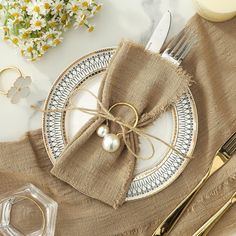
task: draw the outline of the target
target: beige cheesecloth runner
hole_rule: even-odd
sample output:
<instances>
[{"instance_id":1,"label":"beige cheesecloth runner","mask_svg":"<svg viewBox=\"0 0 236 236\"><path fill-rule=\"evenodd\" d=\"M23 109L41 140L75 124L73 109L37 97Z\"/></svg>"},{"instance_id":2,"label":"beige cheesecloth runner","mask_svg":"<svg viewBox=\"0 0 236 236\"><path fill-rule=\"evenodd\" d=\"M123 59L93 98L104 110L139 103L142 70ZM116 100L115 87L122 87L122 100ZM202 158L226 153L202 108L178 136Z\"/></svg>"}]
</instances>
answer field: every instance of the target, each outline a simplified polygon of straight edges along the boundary
<instances>
[{"instance_id":1,"label":"beige cheesecloth runner","mask_svg":"<svg viewBox=\"0 0 236 236\"><path fill-rule=\"evenodd\" d=\"M184 93L188 89L190 77L181 68L177 69L172 63L168 62L157 54L152 54L148 52L142 47L138 45L127 41L121 43L109 66L100 88L99 95L100 100L104 106L108 109L113 105L121 102L131 104L137 111L139 115L138 127L142 127L148 125L155 119ZM56 162L51 172L60 179L68 183L82 193L106 203L116 208L124 202L131 182L132 181L136 158L127 148L122 139L120 148L115 152L110 153L104 150L102 146L102 138L97 135L96 131L100 125L104 122L104 119L96 117L88 121L69 144ZM132 126L135 120L135 115L133 111L125 106L117 106L111 113ZM126 139L132 150L138 154L138 137L132 132L128 134ZM112 122L109 122L110 133L116 134L122 131L120 127ZM151 151L151 146L150 151L146 154L149 158Z\"/></svg>"},{"instance_id":2,"label":"beige cheesecloth runner","mask_svg":"<svg viewBox=\"0 0 236 236\"><path fill-rule=\"evenodd\" d=\"M224 23L210 23L195 15L191 20L188 27L194 28L199 38L198 46L193 48L184 62L183 66L193 77L196 82L191 88L197 106L199 118L199 131L197 143L194 154L195 158L191 161L178 179L164 190L148 198L136 201L124 203L120 208L114 209L108 205L84 195L69 185L51 175L50 171L53 167L46 153L40 130L27 133L26 137L20 141L0 144L0 194L15 189L29 182L35 185L59 203L56 236L84 236L97 235L102 236L125 235L150 236L155 228L177 205L193 188L204 175L214 153L236 129L236 33L235 29L236 18ZM212 214L221 207L236 189L236 155L221 170L211 177L172 232L171 235L191 236L202 223ZM227 236L232 230L236 231L236 205L217 224L210 235L218 236L222 235ZM23 224L21 214L16 218L18 224Z\"/></svg>"}]
</instances>

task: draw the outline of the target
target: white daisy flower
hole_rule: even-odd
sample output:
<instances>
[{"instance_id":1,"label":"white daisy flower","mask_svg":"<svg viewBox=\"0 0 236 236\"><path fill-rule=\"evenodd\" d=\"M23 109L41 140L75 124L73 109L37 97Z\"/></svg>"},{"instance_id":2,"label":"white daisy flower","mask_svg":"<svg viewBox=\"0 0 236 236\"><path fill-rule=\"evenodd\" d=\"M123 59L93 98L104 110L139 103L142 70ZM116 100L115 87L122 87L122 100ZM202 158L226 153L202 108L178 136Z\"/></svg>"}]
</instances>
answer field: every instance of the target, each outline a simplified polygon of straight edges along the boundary
<instances>
[{"instance_id":1,"label":"white daisy flower","mask_svg":"<svg viewBox=\"0 0 236 236\"><path fill-rule=\"evenodd\" d=\"M31 31L29 29L21 28L23 29L19 29L19 36L22 40L26 40L30 37Z\"/></svg>"},{"instance_id":2,"label":"white daisy flower","mask_svg":"<svg viewBox=\"0 0 236 236\"><path fill-rule=\"evenodd\" d=\"M0 35L4 40L8 40L9 38L9 36L10 28L9 28L6 26L1 26L0 29Z\"/></svg>"},{"instance_id":3,"label":"white daisy flower","mask_svg":"<svg viewBox=\"0 0 236 236\"><path fill-rule=\"evenodd\" d=\"M34 44L34 42L31 46L28 42L26 45L22 45L21 48L21 53L25 58L30 60L33 61L37 60L40 56L41 56L36 48L37 48Z\"/></svg>"},{"instance_id":4,"label":"white daisy flower","mask_svg":"<svg viewBox=\"0 0 236 236\"><path fill-rule=\"evenodd\" d=\"M80 1L76 0L72 0L70 1L69 1L66 7L68 11L70 16L74 16L73 15L78 13L80 9Z\"/></svg>"},{"instance_id":5,"label":"white daisy flower","mask_svg":"<svg viewBox=\"0 0 236 236\"><path fill-rule=\"evenodd\" d=\"M21 10L25 13L27 9L28 2L24 0L18 0L20 7Z\"/></svg>"},{"instance_id":6,"label":"white daisy flower","mask_svg":"<svg viewBox=\"0 0 236 236\"><path fill-rule=\"evenodd\" d=\"M53 1L51 0L44 0L43 3L43 7L45 11L45 12L47 15L50 11L52 7Z\"/></svg>"},{"instance_id":7,"label":"white daisy flower","mask_svg":"<svg viewBox=\"0 0 236 236\"><path fill-rule=\"evenodd\" d=\"M33 17L30 22L32 31L35 31L40 30L44 27L46 26L46 22L45 18L43 18L40 16L35 16L37 17Z\"/></svg>"},{"instance_id":8,"label":"white daisy flower","mask_svg":"<svg viewBox=\"0 0 236 236\"><path fill-rule=\"evenodd\" d=\"M21 39L17 36L13 36L11 37L10 38L11 42L15 45L17 46L19 44L20 40Z\"/></svg>"},{"instance_id":9,"label":"white daisy flower","mask_svg":"<svg viewBox=\"0 0 236 236\"><path fill-rule=\"evenodd\" d=\"M60 44L61 44L61 43L63 39L61 36L61 34L60 34L56 35L56 37L52 40L52 44L54 47Z\"/></svg>"},{"instance_id":10,"label":"white daisy flower","mask_svg":"<svg viewBox=\"0 0 236 236\"><path fill-rule=\"evenodd\" d=\"M38 43L37 48L38 53L39 51L40 56L44 55L47 50L51 47L46 41L40 41L42 42Z\"/></svg>"},{"instance_id":11,"label":"white daisy flower","mask_svg":"<svg viewBox=\"0 0 236 236\"><path fill-rule=\"evenodd\" d=\"M34 41L29 39L30 40L24 41L26 42L21 42L19 46L20 46L21 50L21 53L28 58L31 57L32 53L35 49L34 48Z\"/></svg>"},{"instance_id":12,"label":"white daisy flower","mask_svg":"<svg viewBox=\"0 0 236 236\"><path fill-rule=\"evenodd\" d=\"M59 32L52 28L49 28L47 32L43 35L44 40L53 39Z\"/></svg>"},{"instance_id":13,"label":"white daisy flower","mask_svg":"<svg viewBox=\"0 0 236 236\"><path fill-rule=\"evenodd\" d=\"M80 0L80 8L84 10L85 9L86 9L90 6L91 2L92 1L86 0Z\"/></svg>"},{"instance_id":14,"label":"white daisy flower","mask_svg":"<svg viewBox=\"0 0 236 236\"><path fill-rule=\"evenodd\" d=\"M54 0L54 3L52 9L52 14L54 15L61 14L64 8L65 3L64 2L63 0Z\"/></svg>"},{"instance_id":15,"label":"white daisy flower","mask_svg":"<svg viewBox=\"0 0 236 236\"><path fill-rule=\"evenodd\" d=\"M79 26L82 26L86 24L88 24L87 17L84 13L83 11L79 11L79 13L75 16L75 20L73 25L76 30Z\"/></svg>"},{"instance_id":16,"label":"white daisy flower","mask_svg":"<svg viewBox=\"0 0 236 236\"><path fill-rule=\"evenodd\" d=\"M62 34L69 28L74 25L74 27L85 26L89 32L93 32L94 26L89 23L89 18L93 17L96 12L100 10L101 5L97 4L95 0L0 0L0 20L2 20L2 28L0 24L0 37L10 42L19 48L24 56L29 59L35 60L40 57L50 48L56 46L62 42Z\"/></svg>"},{"instance_id":17,"label":"white daisy flower","mask_svg":"<svg viewBox=\"0 0 236 236\"><path fill-rule=\"evenodd\" d=\"M47 12L44 6L44 1L37 0L34 0L30 1L27 5L27 14L29 15L33 15L34 17L35 13L37 15L46 15Z\"/></svg>"},{"instance_id":18,"label":"white daisy flower","mask_svg":"<svg viewBox=\"0 0 236 236\"><path fill-rule=\"evenodd\" d=\"M17 8L13 8L9 9L10 16L14 19L11 20L16 24L21 22L19 21L23 21L23 15L21 9Z\"/></svg>"}]
</instances>

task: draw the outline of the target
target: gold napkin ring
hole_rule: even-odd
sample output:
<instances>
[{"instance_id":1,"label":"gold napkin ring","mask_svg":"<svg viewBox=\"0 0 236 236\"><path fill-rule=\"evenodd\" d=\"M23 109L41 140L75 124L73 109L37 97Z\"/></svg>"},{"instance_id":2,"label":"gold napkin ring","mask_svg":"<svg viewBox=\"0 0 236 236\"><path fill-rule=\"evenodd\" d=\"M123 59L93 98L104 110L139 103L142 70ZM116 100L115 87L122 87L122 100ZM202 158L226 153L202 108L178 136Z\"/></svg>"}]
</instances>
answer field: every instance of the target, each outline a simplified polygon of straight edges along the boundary
<instances>
[{"instance_id":1,"label":"gold napkin ring","mask_svg":"<svg viewBox=\"0 0 236 236\"><path fill-rule=\"evenodd\" d=\"M106 120L106 124L101 125L97 130L97 134L98 136L103 138L103 140L102 145L104 150L108 152L114 152L118 150L120 146L120 140L119 135L123 134L121 133L116 134L110 133L109 133L110 131L108 125L108 120ZM116 103L109 108L108 112L109 112L113 109L118 106L126 106L130 108L134 113L135 115L135 120L133 126L134 129L137 125L139 120L137 109L136 111L135 107L128 103L122 102L118 103ZM129 133L133 130L130 130L125 133L127 134ZM116 121L119 118L115 118Z\"/></svg>"},{"instance_id":2,"label":"gold napkin ring","mask_svg":"<svg viewBox=\"0 0 236 236\"><path fill-rule=\"evenodd\" d=\"M18 74L18 76L15 81L13 85L8 91L0 90L0 95L2 95L6 96L10 99L11 103L15 104L18 103L21 98L24 98L28 96L30 92L29 85L31 84L31 80L32 81L30 76L24 76L22 72L19 68L15 67L7 67L1 70L0 71L0 77L4 72L11 71L16 71Z\"/></svg>"}]
</instances>

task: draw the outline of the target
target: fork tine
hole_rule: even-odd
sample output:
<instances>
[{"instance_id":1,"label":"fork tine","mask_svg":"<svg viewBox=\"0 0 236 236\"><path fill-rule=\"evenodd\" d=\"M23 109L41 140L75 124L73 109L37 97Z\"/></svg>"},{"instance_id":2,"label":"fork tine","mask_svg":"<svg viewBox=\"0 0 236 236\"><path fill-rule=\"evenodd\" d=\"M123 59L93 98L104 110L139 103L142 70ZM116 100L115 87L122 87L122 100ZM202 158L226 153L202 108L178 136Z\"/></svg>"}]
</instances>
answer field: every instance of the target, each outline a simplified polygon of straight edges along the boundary
<instances>
[{"instance_id":1,"label":"fork tine","mask_svg":"<svg viewBox=\"0 0 236 236\"><path fill-rule=\"evenodd\" d=\"M222 149L222 150L228 154L230 157L236 150L236 131L223 146Z\"/></svg>"},{"instance_id":2,"label":"fork tine","mask_svg":"<svg viewBox=\"0 0 236 236\"><path fill-rule=\"evenodd\" d=\"M184 30L181 30L178 35L173 39L175 40L173 40L168 44L167 48L171 50L173 49L173 46L174 48L176 44L177 44L184 33Z\"/></svg>"},{"instance_id":3,"label":"fork tine","mask_svg":"<svg viewBox=\"0 0 236 236\"><path fill-rule=\"evenodd\" d=\"M229 147L228 146L227 151L229 154L230 155L234 154L234 153L236 150L236 134L234 134L233 137L234 138L231 143Z\"/></svg>"},{"instance_id":4,"label":"fork tine","mask_svg":"<svg viewBox=\"0 0 236 236\"><path fill-rule=\"evenodd\" d=\"M181 61L185 58L190 51L193 46L194 46L197 41L195 37L194 36L194 40L193 38L190 43L187 44L185 48L184 48L180 54L179 56L178 54L178 60Z\"/></svg>"},{"instance_id":5,"label":"fork tine","mask_svg":"<svg viewBox=\"0 0 236 236\"><path fill-rule=\"evenodd\" d=\"M176 53L181 46L184 42L185 40L185 36L183 36L176 44L172 49L170 53L171 55L175 57L177 54L178 53Z\"/></svg>"},{"instance_id":6,"label":"fork tine","mask_svg":"<svg viewBox=\"0 0 236 236\"><path fill-rule=\"evenodd\" d=\"M181 39L185 39L181 41L183 41L183 42L181 46L180 46L175 54L175 57L178 58L179 58L179 57L183 52L186 48L188 44L188 39L186 37L186 36Z\"/></svg>"},{"instance_id":7,"label":"fork tine","mask_svg":"<svg viewBox=\"0 0 236 236\"><path fill-rule=\"evenodd\" d=\"M232 143L236 142L236 131L228 140L223 146L224 149L228 149L232 144Z\"/></svg>"},{"instance_id":8,"label":"fork tine","mask_svg":"<svg viewBox=\"0 0 236 236\"><path fill-rule=\"evenodd\" d=\"M175 38L175 39L170 42L163 53L162 52L162 57L170 61L174 64L178 66L179 66L185 57L189 52L194 44L196 43L197 39L197 35L190 29L183 29Z\"/></svg>"},{"instance_id":9,"label":"fork tine","mask_svg":"<svg viewBox=\"0 0 236 236\"><path fill-rule=\"evenodd\" d=\"M236 150L236 145L233 147L232 148L229 153L230 156L234 154Z\"/></svg>"}]
</instances>

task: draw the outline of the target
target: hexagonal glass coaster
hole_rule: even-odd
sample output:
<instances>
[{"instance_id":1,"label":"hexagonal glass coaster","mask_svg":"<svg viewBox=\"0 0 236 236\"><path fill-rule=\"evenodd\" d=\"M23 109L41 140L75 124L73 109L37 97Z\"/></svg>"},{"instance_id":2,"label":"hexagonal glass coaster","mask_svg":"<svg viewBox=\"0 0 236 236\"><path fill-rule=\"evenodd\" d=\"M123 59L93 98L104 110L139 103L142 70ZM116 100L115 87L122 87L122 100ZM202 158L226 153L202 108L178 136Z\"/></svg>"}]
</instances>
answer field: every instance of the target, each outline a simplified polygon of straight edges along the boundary
<instances>
[{"instance_id":1,"label":"hexagonal glass coaster","mask_svg":"<svg viewBox=\"0 0 236 236\"><path fill-rule=\"evenodd\" d=\"M31 184L27 184L27 185L15 191L7 193L0 195L0 235L9 236L54 236L55 230L58 204L53 200L42 192L42 191Z\"/></svg>"}]
</instances>

